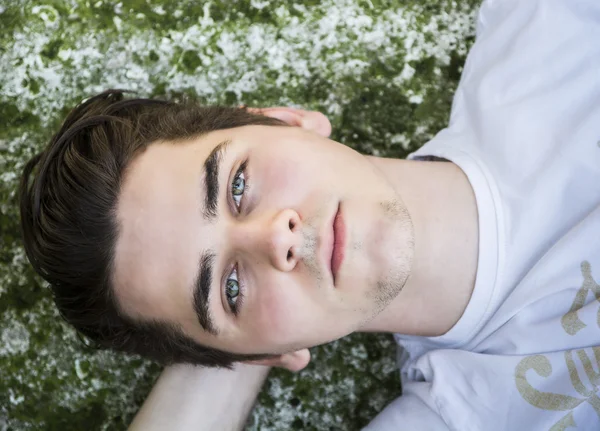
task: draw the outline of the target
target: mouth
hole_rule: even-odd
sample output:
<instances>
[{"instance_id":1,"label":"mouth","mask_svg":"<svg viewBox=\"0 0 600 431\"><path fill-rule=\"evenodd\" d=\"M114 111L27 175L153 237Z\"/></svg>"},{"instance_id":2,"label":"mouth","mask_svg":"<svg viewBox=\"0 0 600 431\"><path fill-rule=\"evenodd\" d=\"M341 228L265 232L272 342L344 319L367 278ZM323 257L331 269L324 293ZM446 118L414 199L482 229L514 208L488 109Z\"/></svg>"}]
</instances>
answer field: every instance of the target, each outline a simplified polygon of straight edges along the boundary
<instances>
[{"instance_id":1,"label":"mouth","mask_svg":"<svg viewBox=\"0 0 600 431\"><path fill-rule=\"evenodd\" d=\"M331 251L330 267L334 284L335 286L338 278L339 270L343 261L345 248L345 240L346 238L345 225L341 209L341 204L338 204L337 210L332 223L333 236L332 253Z\"/></svg>"}]
</instances>

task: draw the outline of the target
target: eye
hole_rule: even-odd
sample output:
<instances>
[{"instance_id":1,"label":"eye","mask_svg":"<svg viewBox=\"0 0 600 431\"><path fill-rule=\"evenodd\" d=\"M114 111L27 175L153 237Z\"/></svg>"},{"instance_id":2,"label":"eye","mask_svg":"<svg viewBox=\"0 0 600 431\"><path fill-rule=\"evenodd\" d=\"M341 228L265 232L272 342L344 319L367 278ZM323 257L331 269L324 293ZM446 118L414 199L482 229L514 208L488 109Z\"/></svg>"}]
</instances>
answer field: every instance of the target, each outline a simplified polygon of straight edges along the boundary
<instances>
[{"instance_id":1,"label":"eye","mask_svg":"<svg viewBox=\"0 0 600 431\"><path fill-rule=\"evenodd\" d=\"M231 192L233 200L237 210L239 211L243 195L247 191L248 187L246 176L247 176L246 171L247 161L245 161L239 168L236 173L231 184Z\"/></svg>"},{"instance_id":2,"label":"eye","mask_svg":"<svg viewBox=\"0 0 600 431\"><path fill-rule=\"evenodd\" d=\"M234 315L237 316L241 305L243 295L242 294L241 287L237 275L237 270L235 267L231 272L226 282L225 289L225 293L229 307L230 307Z\"/></svg>"}]
</instances>

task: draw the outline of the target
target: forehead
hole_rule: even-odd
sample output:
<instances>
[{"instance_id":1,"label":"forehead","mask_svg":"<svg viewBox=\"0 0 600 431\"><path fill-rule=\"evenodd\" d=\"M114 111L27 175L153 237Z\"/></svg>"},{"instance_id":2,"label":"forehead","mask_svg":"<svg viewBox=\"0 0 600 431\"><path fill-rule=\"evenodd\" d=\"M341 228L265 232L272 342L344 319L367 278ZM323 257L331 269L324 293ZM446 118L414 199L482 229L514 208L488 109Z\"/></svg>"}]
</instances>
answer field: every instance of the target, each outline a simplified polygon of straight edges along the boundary
<instances>
[{"instance_id":1,"label":"forehead","mask_svg":"<svg viewBox=\"0 0 600 431\"><path fill-rule=\"evenodd\" d=\"M210 151L227 135L226 131L219 131L184 142L158 142L150 145L132 161L125 175L120 192L117 215L120 230L115 252L114 282L116 295L125 312L135 317L154 318L163 320L178 316L195 323L196 318L190 306L191 286L197 265L198 253L202 248L196 239L202 236L203 242L210 241L210 230L203 228L206 223L201 216L201 204L202 166Z\"/></svg>"}]
</instances>

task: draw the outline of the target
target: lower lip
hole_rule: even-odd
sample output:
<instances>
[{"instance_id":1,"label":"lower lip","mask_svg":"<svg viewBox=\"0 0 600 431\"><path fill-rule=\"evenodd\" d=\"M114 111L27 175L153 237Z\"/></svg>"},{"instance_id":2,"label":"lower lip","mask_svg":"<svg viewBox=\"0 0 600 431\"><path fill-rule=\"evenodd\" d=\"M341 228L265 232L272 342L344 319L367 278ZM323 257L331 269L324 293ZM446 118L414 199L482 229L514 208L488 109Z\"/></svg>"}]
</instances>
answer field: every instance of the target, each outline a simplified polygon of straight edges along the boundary
<instances>
[{"instance_id":1,"label":"lower lip","mask_svg":"<svg viewBox=\"0 0 600 431\"><path fill-rule=\"evenodd\" d=\"M334 232L334 244L332 253L331 264L331 268L334 280L334 284L336 283L337 277L338 272L341 265L344 257L345 239L345 225L342 216L340 207L338 207L338 210L334 220L333 226Z\"/></svg>"}]
</instances>

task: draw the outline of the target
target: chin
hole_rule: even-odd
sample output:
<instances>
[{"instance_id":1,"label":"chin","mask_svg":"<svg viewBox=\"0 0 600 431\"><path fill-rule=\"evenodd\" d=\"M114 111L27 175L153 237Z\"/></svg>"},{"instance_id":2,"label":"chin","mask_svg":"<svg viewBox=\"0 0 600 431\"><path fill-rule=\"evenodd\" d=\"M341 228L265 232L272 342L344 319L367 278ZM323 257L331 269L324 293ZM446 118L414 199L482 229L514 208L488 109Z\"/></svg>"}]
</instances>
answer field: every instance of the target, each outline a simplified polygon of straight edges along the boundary
<instances>
[{"instance_id":1,"label":"chin","mask_svg":"<svg viewBox=\"0 0 600 431\"><path fill-rule=\"evenodd\" d=\"M402 290L409 276L412 265L413 251L413 247L405 244L397 243L390 247L386 247L385 257L382 255L378 262L379 263L373 272L373 277L367 288L366 296L370 302L372 313L369 314L372 318L380 312L392 302Z\"/></svg>"}]
</instances>

